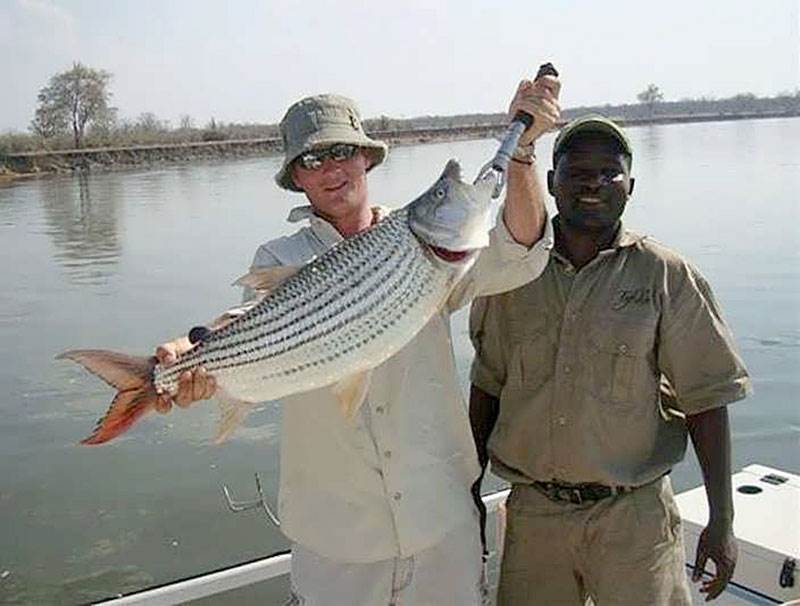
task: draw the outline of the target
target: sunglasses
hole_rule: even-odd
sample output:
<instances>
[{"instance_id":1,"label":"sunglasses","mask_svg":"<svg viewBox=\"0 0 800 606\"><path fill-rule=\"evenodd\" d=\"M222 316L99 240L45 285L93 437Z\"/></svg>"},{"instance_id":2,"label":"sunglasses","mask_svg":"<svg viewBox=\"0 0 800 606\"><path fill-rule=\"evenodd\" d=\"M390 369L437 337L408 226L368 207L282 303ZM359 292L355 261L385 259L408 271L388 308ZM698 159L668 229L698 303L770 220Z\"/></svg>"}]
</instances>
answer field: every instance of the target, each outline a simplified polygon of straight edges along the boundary
<instances>
[{"instance_id":1,"label":"sunglasses","mask_svg":"<svg viewBox=\"0 0 800 606\"><path fill-rule=\"evenodd\" d=\"M358 149L357 145L339 143L325 148L313 150L304 153L299 156L296 161L303 168L307 170L316 170L321 167L325 159L330 158L336 162L342 162L351 158L355 155Z\"/></svg>"}]
</instances>

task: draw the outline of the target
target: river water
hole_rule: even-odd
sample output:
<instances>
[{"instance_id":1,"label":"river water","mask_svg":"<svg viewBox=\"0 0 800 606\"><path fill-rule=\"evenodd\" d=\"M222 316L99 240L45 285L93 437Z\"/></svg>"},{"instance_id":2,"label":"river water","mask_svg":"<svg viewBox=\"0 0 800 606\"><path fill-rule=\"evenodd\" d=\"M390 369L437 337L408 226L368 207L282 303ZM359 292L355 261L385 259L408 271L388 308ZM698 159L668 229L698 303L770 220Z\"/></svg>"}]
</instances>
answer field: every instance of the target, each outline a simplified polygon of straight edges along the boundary
<instances>
[{"instance_id":1,"label":"river water","mask_svg":"<svg viewBox=\"0 0 800 606\"><path fill-rule=\"evenodd\" d=\"M0 186L0 343L0 603L85 603L261 557L286 547L282 534L257 512L234 514L227 510L219 487L225 482L239 498L254 497L253 473L260 473L268 500L276 501L280 408L274 404L259 407L230 441L219 447L210 444L217 412L210 402L164 416L152 415L116 441L96 449L77 446L110 402L111 390L73 364L54 360L56 354L68 348L97 347L148 354L155 344L205 321L239 299L238 290L229 284L246 270L257 244L287 231L286 214L304 198L278 190L271 181L279 159L260 158L21 181ZM800 473L800 414L797 399L800 375L800 120L790 119L641 127L632 129L636 191L625 216L628 226L651 234L690 257L711 281L754 379L755 395L731 407L736 469L753 461ZM398 147L370 176L372 200L391 206L403 205L433 181L449 156L460 158L468 175L476 172L498 145L493 140ZM462 311L454 317L457 359L464 383L471 354ZM693 454L672 473L677 491L702 482ZM553 137L540 144L540 163L545 167ZM283 581L267 592L276 600L285 589Z\"/></svg>"}]
</instances>

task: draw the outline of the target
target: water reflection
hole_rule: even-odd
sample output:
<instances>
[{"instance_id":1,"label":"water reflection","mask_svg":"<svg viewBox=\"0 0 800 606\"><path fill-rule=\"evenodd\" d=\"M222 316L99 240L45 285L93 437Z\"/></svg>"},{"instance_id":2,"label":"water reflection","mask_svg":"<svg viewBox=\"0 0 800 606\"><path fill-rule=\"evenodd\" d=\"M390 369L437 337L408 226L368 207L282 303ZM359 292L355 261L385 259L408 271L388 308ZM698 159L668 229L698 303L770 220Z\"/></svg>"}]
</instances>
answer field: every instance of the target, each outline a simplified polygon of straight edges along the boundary
<instances>
[{"instance_id":1,"label":"water reflection","mask_svg":"<svg viewBox=\"0 0 800 606\"><path fill-rule=\"evenodd\" d=\"M663 128L659 125L646 125L642 130L641 143L636 155L643 155L647 161L658 159L661 155Z\"/></svg>"},{"instance_id":2,"label":"water reflection","mask_svg":"<svg viewBox=\"0 0 800 606\"><path fill-rule=\"evenodd\" d=\"M121 203L116 180L101 180L82 173L73 177L72 187L65 187L62 180L42 181L41 186L41 200L44 213L45 233L50 236L57 251L53 256L67 271L71 279L78 283L103 283L115 272L114 267L120 258L119 225Z\"/></svg>"}]
</instances>

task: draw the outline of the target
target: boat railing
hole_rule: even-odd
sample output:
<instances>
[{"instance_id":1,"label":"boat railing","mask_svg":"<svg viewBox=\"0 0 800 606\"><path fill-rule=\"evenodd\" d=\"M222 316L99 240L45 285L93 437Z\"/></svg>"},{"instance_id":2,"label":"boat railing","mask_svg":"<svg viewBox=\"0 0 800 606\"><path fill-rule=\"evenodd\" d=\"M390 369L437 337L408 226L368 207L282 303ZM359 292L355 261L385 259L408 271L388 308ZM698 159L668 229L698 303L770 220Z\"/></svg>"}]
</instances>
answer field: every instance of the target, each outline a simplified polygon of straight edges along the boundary
<instances>
[{"instance_id":1,"label":"boat railing","mask_svg":"<svg viewBox=\"0 0 800 606\"><path fill-rule=\"evenodd\" d=\"M288 574L290 569L291 554L288 550L275 553L270 556L224 568L114 598L101 602L104 606L128 606L132 605L169 606L212 596L272 579ZM483 500L489 513L494 512L504 503L510 491L506 489L484 495Z\"/></svg>"}]
</instances>

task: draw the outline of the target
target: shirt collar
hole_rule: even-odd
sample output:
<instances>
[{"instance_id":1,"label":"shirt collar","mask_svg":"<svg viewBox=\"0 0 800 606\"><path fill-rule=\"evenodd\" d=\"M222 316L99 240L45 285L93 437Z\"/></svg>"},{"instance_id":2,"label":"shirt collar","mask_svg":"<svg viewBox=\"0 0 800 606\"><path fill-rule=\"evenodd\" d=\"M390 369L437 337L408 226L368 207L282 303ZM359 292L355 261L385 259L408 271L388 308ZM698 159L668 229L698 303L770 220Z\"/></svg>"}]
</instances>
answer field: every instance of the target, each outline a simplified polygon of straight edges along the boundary
<instances>
[{"instance_id":1,"label":"shirt collar","mask_svg":"<svg viewBox=\"0 0 800 606\"><path fill-rule=\"evenodd\" d=\"M328 221L315 213L312 205L303 205L292 208L286 220L291 223L296 223L304 221L309 221L309 227L317 238L326 245L331 246L343 240L342 236L334 226ZM384 219L389 214L390 209L380 205L371 207L376 222Z\"/></svg>"},{"instance_id":2,"label":"shirt collar","mask_svg":"<svg viewBox=\"0 0 800 606\"><path fill-rule=\"evenodd\" d=\"M614 249L624 248L636 245L648 236L636 233L625 228L624 224L621 221L619 227L607 250ZM559 216L557 215L552 218L553 229L553 233L555 233L559 220Z\"/></svg>"},{"instance_id":3,"label":"shirt collar","mask_svg":"<svg viewBox=\"0 0 800 606\"><path fill-rule=\"evenodd\" d=\"M611 244L613 248L624 248L636 245L637 244L646 238L647 236L636 233L625 228L625 226L621 223L619 228Z\"/></svg>"}]
</instances>

